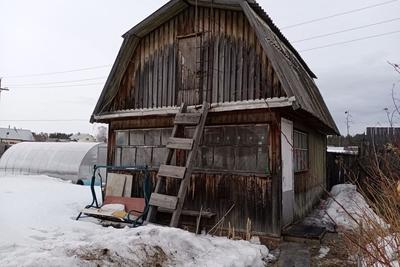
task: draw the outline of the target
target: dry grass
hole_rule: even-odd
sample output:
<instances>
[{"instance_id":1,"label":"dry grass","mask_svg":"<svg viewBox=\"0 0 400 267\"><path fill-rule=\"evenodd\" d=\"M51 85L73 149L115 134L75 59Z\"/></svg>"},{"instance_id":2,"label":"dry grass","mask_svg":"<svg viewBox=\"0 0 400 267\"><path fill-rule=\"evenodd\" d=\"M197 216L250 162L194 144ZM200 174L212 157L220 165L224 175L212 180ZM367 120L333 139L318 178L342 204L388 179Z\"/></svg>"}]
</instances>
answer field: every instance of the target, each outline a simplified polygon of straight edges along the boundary
<instances>
[{"instance_id":1,"label":"dry grass","mask_svg":"<svg viewBox=\"0 0 400 267\"><path fill-rule=\"evenodd\" d=\"M350 231L343 231L344 238L349 255L353 255L358 262L360 266L398 266L400 251L400 183L399 170L400 154L398 149L394 147L390 147L390 149L380 153L375 153L364 165L364 169L367 173L367 177L358 183L360 193L364 196L374 213L364 209L360 209L360 216L355 216L349 212L345 211L355 223L356 228ZM377 215L382 219L377 219Z\"/></svg>"}]
</instances>

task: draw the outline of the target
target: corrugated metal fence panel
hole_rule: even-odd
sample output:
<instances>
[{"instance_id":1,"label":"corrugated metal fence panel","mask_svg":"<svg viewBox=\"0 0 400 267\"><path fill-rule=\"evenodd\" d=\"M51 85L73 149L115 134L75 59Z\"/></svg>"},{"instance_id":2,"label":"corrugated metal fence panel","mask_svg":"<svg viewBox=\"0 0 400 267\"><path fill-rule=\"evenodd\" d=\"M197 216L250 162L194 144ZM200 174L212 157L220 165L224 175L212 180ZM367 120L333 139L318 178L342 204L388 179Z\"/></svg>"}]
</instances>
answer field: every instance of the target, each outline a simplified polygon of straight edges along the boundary
<instances>
[{"instance_id":1,"label":"corrugated metal fence panel","mask_svg":"<svg viewBox=\"0 0 400 267\"><path fill-rule=\"evenodd\" d=\"M378 145L383 145L387 143L393 143L400 144L400 128L388 127L368 127L367 130L367 141L371 143L374 143Z\"/></svg>"}]
</instances>

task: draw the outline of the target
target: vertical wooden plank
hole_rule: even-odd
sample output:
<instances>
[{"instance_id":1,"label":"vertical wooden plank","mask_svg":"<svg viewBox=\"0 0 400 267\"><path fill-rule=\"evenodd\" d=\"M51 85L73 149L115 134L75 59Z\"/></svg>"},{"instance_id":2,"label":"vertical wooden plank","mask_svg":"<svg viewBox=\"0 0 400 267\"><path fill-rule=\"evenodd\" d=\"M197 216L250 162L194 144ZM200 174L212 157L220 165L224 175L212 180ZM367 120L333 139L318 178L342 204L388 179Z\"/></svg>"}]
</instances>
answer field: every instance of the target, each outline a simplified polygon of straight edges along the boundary
<instances>
[{"instance_id":1,"label":"vertical wooden plank","mask_svg":"<svg viewBox=\"0 0 400 267\"><path fill-rule=\"evenodd\" d=\"M261 51L261 83L260 87L261 93L261 98L267 98L268 96L267 76L267 67L268 69L267 62L267 58L262 48Z\"/></svg>"},{"instance_id":2,"label":"vertical wooden plank","mask_svg":"<svg viewBox=\"0 0 400 267\"><path fill-rule=\"evenodd\" d=\"M242 100L248 100L248 82L249 64L249 41L248 43L249 37L249 32L251 27L250 26L246 19L245 21L244 26L244 46L243 59L244 57L243 66L243 85Z\"/></svg>"},{"instance_id":3,"label":"vertical wooden plank","mask_svg":"<svg viewBox=\"0 0 400 267\"><path fill-rule=\"evenodd\" d=\"M177 17L178 21L177 21L178 23L174 25L177 27L177 35L175 36L183 35L185 34L184 29L185 29L184 12L181 12Z\"/></svg>"},{"instance_id":4,"label":"vertical wooden plank","mask_svg":"<svg viewBox=\"0 0 400 267\"><path fill-rule=\"evenodd\" d=\"M273 77L273 95L274 97L278 97L279 95L279 91L278 93L279 87L278 89L279 84L279 80L275 72L272 74L274 74Z\"/></svg>"},{"instance_id":5,"label":"vertical wooden plank","mask_svg":"<svg viewBox=\"0 0 400 267\"><path fill-rule=\"evenodd\" d=\"M267 81L268 93L268 97L273 97L273 77L274 75L271 63L268 60L267 73Z\"/></svg>"},{"instance_id":6,"label":"vertical wooden plank","mask_svg":"<svg viewBox=\"0 0 400 267\"><path fill-rule=\"evenodd\" d=\"M220 29L219 40L220 38L219 55L219 75L218 73L219 79L219 86L218 84L219 89L218 98L220 102L224 102L225 86L224 82L225 78L225 63L226 41L226 37L225 33L226 29L226 22L225 18L226 12L225 10L220 10L219 29Z\"/></svg>"},{"instance_id":7,"label":"vertical wooden plank","mask_svg":"<svg viewBox=\"0 0 400 267\"><path fill-rule=\"evenodd\" d=\"M238 52L238 57L237 66L238 64L237 73L237 83L236 81L237 87L236 96L235 101L239 101L243 99L243 66L244 62L243 55L244 49L243 45L244 27L244 17L242 12L239 12L238 17L238 48L237 46Z\"/></svg>"},{"instance_id":8,"label":"vertical wooden plank","mask_svg":"<svg viewBox=\"0 0 400 267\"><path fill-rule=\"evenodd\" d=\"M149 34L149 74L148 79L149 84L148 97L148 108L150 108L154 107L154 101L156 98L154 99L153 95L157 95L156 94L154 83L154 71L155 61L157 57L154 53L154 32L153 32Z\"/></svg>"},{"instance_id":9,"label":"vertical wooden plank","mask_svg":"<svg viewBox=\"0 0 400 267\"><path fill-rule=\"evenodd\" d=\"M203 67L202 71L203 81L202 87L203 93L203 101L205 101L209 102L209 96L208 98L210 86L209 85L209 70L210 66L209 61L210 60L209 55L210 34L209 31L210 31L209 26L209 8L204 8L203 6L202 11L203 9L203 14L202 18L203 22L203 39L202 44L204 52L203 53Z\"/></svg>"},{"instance_id":10,"label":"vertical wooden plank","mask_svg":"<svg viewBox=\"0 0 400 267\"><path fill-rule=\"evenodd\" d=\"M255 85L255 40L255 34L253 29L252 28L249 32L248 40L249 42L249 50L250 54L249 57L248 84L248 97L249 101L254 99Z\"/></svg>"},{"instance_id":11,"label":"vertical wooden plank","mask_svg":"<svg viewBox=\"0 0 400 267\"><path fill-rule=\"evenodd\" d=\"M168 23L164 25L163 34L162 58L162 67L163 71L162 80L162 85L160 82L160 88L162 92L162 101L161 106L165 107L168 106L168 96L169 98L168 91L168 59L167 61L168 55L168 50L166 49L168 46L169 38L168 33L169 35L169 25Z\"/></svg>"},{"instance_id":12,"label":"vertical wooden plank","mask_svg":"<svg viewBox=\"0 0 400 267\"><path fill-rule=\"evenodd\" d=\"M231 60L232 52L231 54L232 44L232 37L231 39L232 33L232 11L228 10L226 12L226 19L225 17L226 23L226 33L225 37L226 41L225 54L225 64L224 85L224 99L225 103L230 101L231 79Z\"/></svg>"},{"instance_id":13,"label":"vertical wooden plank","mask_svg":"<svg viewBox=\"0 0 400 267\"><path fill-rule=\"evenodd\" d=\"M237 30L238 25L237 24L238 12L234 11L233 13L232 11L232 31L231 46L232 44L231 51L231 69L230 74L231 72L230 91L230 101L236 101L237 89L236 83L237 79L237 44L238 32L237 34L238 28Z\"/></svg>"},{"instance_id":14,"label":"vertical wooden plank","mask_svg":"<svg viewBox=\"0 0 400 267\"><path fill-rule=\"evenodd\" d=\"M165 90L163 86L164 72L163 66L164 52L163 48L165 45L165 37L164 32L165 24L159 28L159 40L158 42L160 43L158 49L159 50L158 55L158 63L157 61L158 68L158 72L157 93L157 106L162 108L163 104L165 95Z\"/></svg>"},{"instance_id":15,"label":"vertical wooden plank","mask_svg":"<svg viewBox=\"0 0 400 267\"><path fill-rule=\"evenodd\" d=\"M160 93L158 90L158 79L160 74L159 73L158 61L160 56L159 49L159 28L154 31L153 39L153 43L155 44L152 45L153 55L154 60L153 61L153 79L152 77L153 82L152 103L152 107L158 107L158 94Z\"/></svg>"},{"instance_id":16,"label":"vertical wooden plank","mask_svg":"<svg viewBox=\"0 0 400 267\"><path fill-rule=\"evenodd\" d=\"M141 68L142 67L141 60L141 42L139 42L137 49L136 58L138 62L138 67L136 77L137 75L137 79L135 94L135 107L136 109L140 108L140 99L141 81L141 75L142 77Z\"/></svg>"},{"instance_id":17,"label":"vertical wooden plank","mask_svg":"<svg viewBox=\"0 0 400 267\"><path fill-rule=\"evenodd\" d=\"M149 61L150 63L149 56L149 44L150 46L149 40L149 36L146 36L145 39L145 64L144 83L145 87L144 88L143 107L146 108L150 107L149 106L148 103L149 103L148 99L149 93Z\"/></svg>"},{"instance_id":18,"label":"vertical wooden plank","mask_svg":"<svg viewBox=\"0 0 400 267\"><path fill-rule=\"evenodd\" d=\"M140 85L141 83L140 92L140 108L143 108L144 106L144 102L145 84L145 39L142 39L141 42L141 54L140 52L141 58L141 71L140 78L141 80Z\"/></svg>"},{"instance_id":19,"label":"vertical wooden plank","mask_svg":"<svg viewBox=\"0 0 400 267\"><path fill-rule=\"evenodd\" d=\"M170 20L169 27L169 34L168 55L168 96L167 106L173 106L174 104L174 99L175 97L174 92L173 83L175 79L175 74L173 71L175 62L174 59L175 58L173 53L174 53L173 45L174 43L174 29L176 17L175 18Z\"/></svg>"},{"instance_id":20,"label":"vertical wooden plank","mask_svg":"<svg viewBox=\"0 0 400 267\"><path fill-rule=\"evenodd\" d=\"M218 103L219 99L218 97L219 91L219 44L220 40L219 35L219 11L218 9L214 9L214 26L213 24L214 30L214 35L213 40L214 38L213 55L213 85L212 89L213 91L212 103Z\"/></svg>"}]
</instances>

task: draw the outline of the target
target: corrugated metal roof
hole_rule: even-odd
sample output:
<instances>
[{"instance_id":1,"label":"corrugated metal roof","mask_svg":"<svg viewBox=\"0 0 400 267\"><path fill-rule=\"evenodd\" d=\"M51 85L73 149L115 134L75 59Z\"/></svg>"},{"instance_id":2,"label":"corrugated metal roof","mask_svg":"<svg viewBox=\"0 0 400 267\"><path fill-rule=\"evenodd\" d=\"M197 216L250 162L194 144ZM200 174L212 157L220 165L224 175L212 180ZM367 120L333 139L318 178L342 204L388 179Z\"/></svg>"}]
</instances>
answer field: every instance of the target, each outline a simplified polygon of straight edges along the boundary
<instances>
[{"instance_id":1,"label":"corrugated metal roof","mask_svg":"<svg viewBox=\"0 0 400 267\"><path fill-rule=\"evenodd\" d=\"M29 130L22 129L8 128L0 128L0 139L5 140L13 140L30 141L34 141L33 135L31 131Z\"/></svg>"}]
</instances>

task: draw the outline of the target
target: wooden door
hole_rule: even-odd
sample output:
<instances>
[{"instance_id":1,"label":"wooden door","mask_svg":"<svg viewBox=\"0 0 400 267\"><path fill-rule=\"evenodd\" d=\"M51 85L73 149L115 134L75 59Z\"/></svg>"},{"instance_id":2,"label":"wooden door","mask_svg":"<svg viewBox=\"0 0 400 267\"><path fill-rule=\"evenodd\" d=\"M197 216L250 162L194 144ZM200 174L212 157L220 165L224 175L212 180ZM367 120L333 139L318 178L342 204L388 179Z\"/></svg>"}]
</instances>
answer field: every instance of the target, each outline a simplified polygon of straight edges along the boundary
<instances>
[{"instance_id":1,"label":"wooden door","mask_svg":"<svg viewBox=\"0 0 400 267\"><path fill-rule=\"evenodd\" d=\"M178 89L177 102L178 106L183 102L189 105L194 105L201 104L202 101L200 91L200 80L201 70L200 72L201 60L200 56L201 36L199 35L193 35L193 36L178 38L178 60L177 83Z\"/></svg>"}]
</instances>

